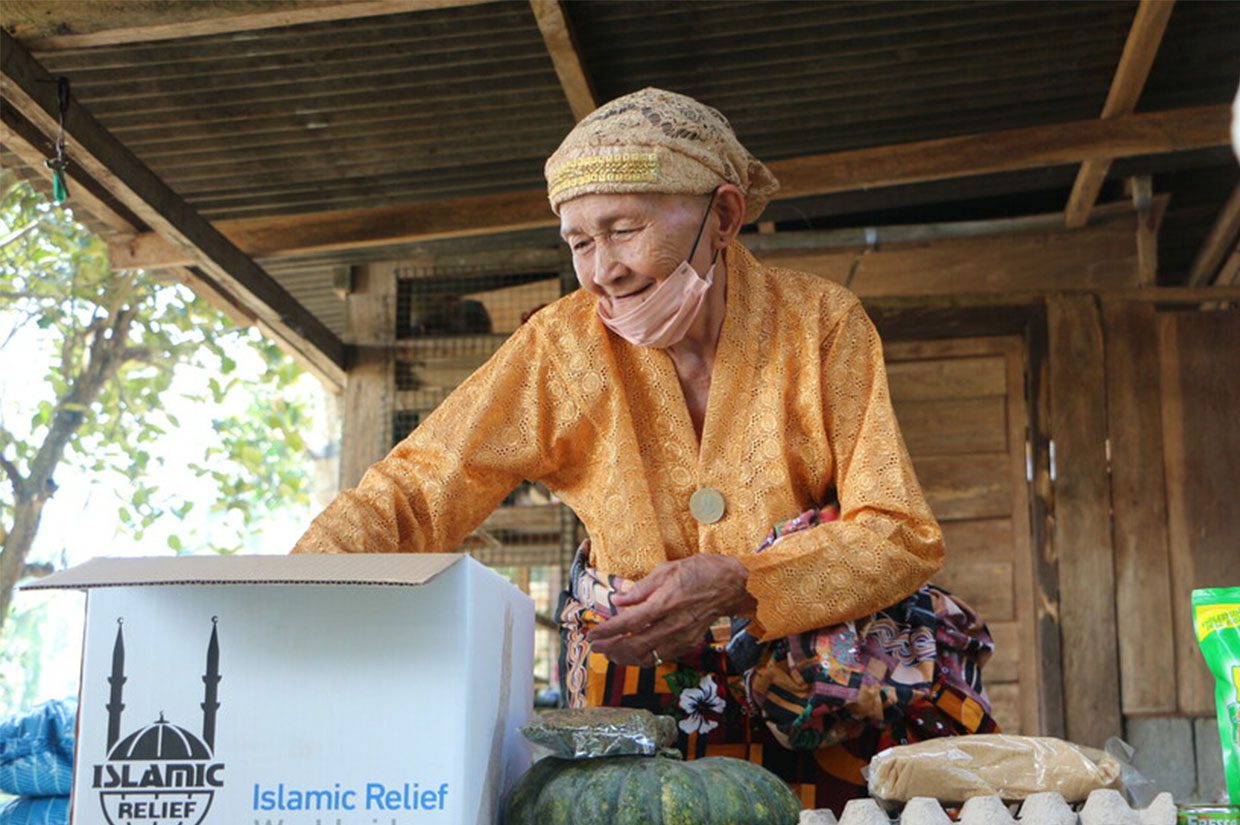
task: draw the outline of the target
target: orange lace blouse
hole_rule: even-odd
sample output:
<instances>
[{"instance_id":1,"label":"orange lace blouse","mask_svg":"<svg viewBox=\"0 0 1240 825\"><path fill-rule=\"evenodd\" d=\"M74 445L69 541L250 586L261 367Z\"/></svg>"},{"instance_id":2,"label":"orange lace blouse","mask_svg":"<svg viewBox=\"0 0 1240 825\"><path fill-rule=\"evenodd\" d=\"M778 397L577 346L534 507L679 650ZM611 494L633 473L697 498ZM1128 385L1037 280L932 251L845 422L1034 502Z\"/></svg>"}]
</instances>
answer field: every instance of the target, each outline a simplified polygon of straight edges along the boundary
<instances>
[{"instance_id":1,"label":"orange lace blouse","mask_svg":"<svg viewBox=\"0 0 1240 825\"><path fill-rule=\"evenodd\" d=\"M370 468L356 489L343 492L315 519L293 552L449 552L523 479L542 481L576 512L591 536L592 565L604 572L638 580L662 562L705 552L733 555L747 567L760 633L772 639L872 613L912 593L943 565L942 533L923 497L891 408L880 339L854 294L821 277L762 265L738 242L726 248L727 302L700 445L670 357L661 350L636 347L608 332L595 315L595 297L581 289L538 312L385 458ZM774 525L822 503L834 485L840 501L841 519L787 536L759 555L753 552ZM700 487L715 487L726 497L725 515L715 524L701 524L690 514L689 497Z\"/></svg>"}]
</instances>

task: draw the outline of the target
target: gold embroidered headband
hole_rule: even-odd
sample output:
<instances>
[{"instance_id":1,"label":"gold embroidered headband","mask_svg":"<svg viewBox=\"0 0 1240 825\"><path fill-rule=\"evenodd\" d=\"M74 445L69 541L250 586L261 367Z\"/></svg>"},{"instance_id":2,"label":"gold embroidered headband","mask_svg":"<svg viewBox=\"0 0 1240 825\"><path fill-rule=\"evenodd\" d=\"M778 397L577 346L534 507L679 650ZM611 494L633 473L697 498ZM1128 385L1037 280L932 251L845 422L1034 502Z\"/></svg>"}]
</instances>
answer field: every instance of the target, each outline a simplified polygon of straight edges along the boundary
<instances>
[{"instance_id":1,"label":"gold embroidered headband","mask_svg":"<svg viewBox=\"0 0 1240 825\"><path fill-rule=\"evenodd\" d=\"M726 118L718 111L682 94L650 88L611 101L586 117L569 134L544 166L552 210L558 215L561 203L586 194L619 193L706 194L722 183L736 184L747 196L746 222L755 221L779 185L768 169L741 145Z\"/></svg>"}]
</instances>

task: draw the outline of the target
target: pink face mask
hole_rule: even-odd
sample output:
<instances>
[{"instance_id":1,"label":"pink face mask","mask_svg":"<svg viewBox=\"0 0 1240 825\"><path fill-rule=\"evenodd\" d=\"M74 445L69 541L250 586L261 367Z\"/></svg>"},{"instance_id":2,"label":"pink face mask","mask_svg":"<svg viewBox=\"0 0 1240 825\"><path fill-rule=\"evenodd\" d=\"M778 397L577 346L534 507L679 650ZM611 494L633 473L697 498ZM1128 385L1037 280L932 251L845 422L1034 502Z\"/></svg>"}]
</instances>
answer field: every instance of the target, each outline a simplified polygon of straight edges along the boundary
<instances>
[{"instance_id":1,"label":"pink face mask","mask_svg":"<svg viewBox=\"0 0 1240 825\"><path fill-rule=\"evenodd\" d=\"M620 314L613 314L609 299L603 298L598 301L597 310L599 317L608 328L626 340L638 346L658 348L669 348L682 340L698 315L712 284L718 252L705 276L700 276L690 263L698 245L715 196L713 191L689 256L669 276L657 284L640 304Z\"/></svg>"}]
</instances>

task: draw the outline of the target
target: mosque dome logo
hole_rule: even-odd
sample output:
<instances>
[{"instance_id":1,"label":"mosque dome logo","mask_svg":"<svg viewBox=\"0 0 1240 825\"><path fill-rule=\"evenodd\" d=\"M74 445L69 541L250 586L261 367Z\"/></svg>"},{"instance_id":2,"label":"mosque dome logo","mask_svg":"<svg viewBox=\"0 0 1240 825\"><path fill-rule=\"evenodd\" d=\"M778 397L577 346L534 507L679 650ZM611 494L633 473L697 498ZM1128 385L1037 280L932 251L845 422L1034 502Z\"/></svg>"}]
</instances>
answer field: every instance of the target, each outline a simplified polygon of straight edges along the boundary
<instances>
[{"instance_id":1,"label":"mosque dome logo","mask_svg":"<svg viewBox=\"0 0 1240 825\"><path fill-rule=\"evenodd\" d=\"M108 760L197 760L210 759L211 753L205 744L196 734L168 722L161 713L159 719L154 723L138 730L116 744L109 753Z\"/></svg>"},{"instance_id":2,"label":"mosque dome logo","mask_svg":"<svg viewBox=\"0 0 1240 825\"><path fill-rule=\"evenodd\" d=\"M106 761L94 766L93 787L99 791L101 807L108 825L198 825L205 820L216 790L223 786L224 763L215 760L215 726L218 709L219 653L217 620L213 618L203 682L204 688L202 731L197 733L169 721L161 710L157 719L121 737L123 687L125 683L123 621L119 618L109 681L108 724Z\"/></svg>"}]
</instances>

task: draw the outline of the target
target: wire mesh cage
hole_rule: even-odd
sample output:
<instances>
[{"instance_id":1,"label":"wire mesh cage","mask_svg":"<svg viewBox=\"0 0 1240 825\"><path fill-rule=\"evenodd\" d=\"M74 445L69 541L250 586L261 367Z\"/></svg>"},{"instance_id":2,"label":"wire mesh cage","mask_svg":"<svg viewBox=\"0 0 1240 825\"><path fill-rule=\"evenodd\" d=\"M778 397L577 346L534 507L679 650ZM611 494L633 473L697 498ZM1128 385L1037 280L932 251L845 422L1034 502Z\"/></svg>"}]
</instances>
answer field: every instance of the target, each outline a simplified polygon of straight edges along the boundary
<instances>
[{"instance_id":1,"label":"wire mesh cage","mask_svg":"<svg viewBox=\"0 0 1240 825\"><path fill-rule=\"evenodd\" d=\"M397 283L397 322L396 335L398 339L439 338L441 351L476 352L478 341L458 341L461 337L498 336L501 340L514 331L533 311L561 296L560 276L557 272L481 273L460 268L428 267L403 268ZM451 347L454 342L463 346Z\"/></svg>"},{"instance_id":2,"label":"wire mesh cage","mask_svg":"<svg viewBox=\"0 0 1240 825\"><path fill-rule=\"evenodd\" d=\"M400 267L396 293L396 336L398 342L394 373L397 415L393 435L399 441L466 378L482 365L533 312L561 296L561 279L557 272L481 272L461 267Z\"/></svg>"},{"instance_id":3,"label":"wire mesh cage","mask_svg":"<svg viewBox=\"0 0 1240 825\"><path fill-rule=\"evenodd\" d=\"M555 271L503 272L427 265L399 268L396 292L396 356L394 367L393 441L399 442L421 423L456 387L481 366L523 322L539 309L561 297L564 279ZM496 542L473 554L482 561L497 568L527 569L541 566L565 572L582 533L575 515L542 485L525 481L512 491L482 526Z\"/></svg>"},{"instance_id":4,"label":"wire mesh cage","mask_svg":"<svg viewBox=\"0 0 1240 825\"><path fill-rule=\"evenodd\" d=\"M562 296L567 281L554 271L504 272L429 265L398 267L396 287L396 338L393 380L392 438L397 443L420 425L450 393L493 355L509 336L537 310ZM540 688L556 684L559 640L552 614L575 550L584 538L584 529L574 513L541 484L525 481L512 490L481 526L485 536L470 545L472 556L503 574L534 599L538 617L535 676Z\"/></svg>"}]
</instances>

